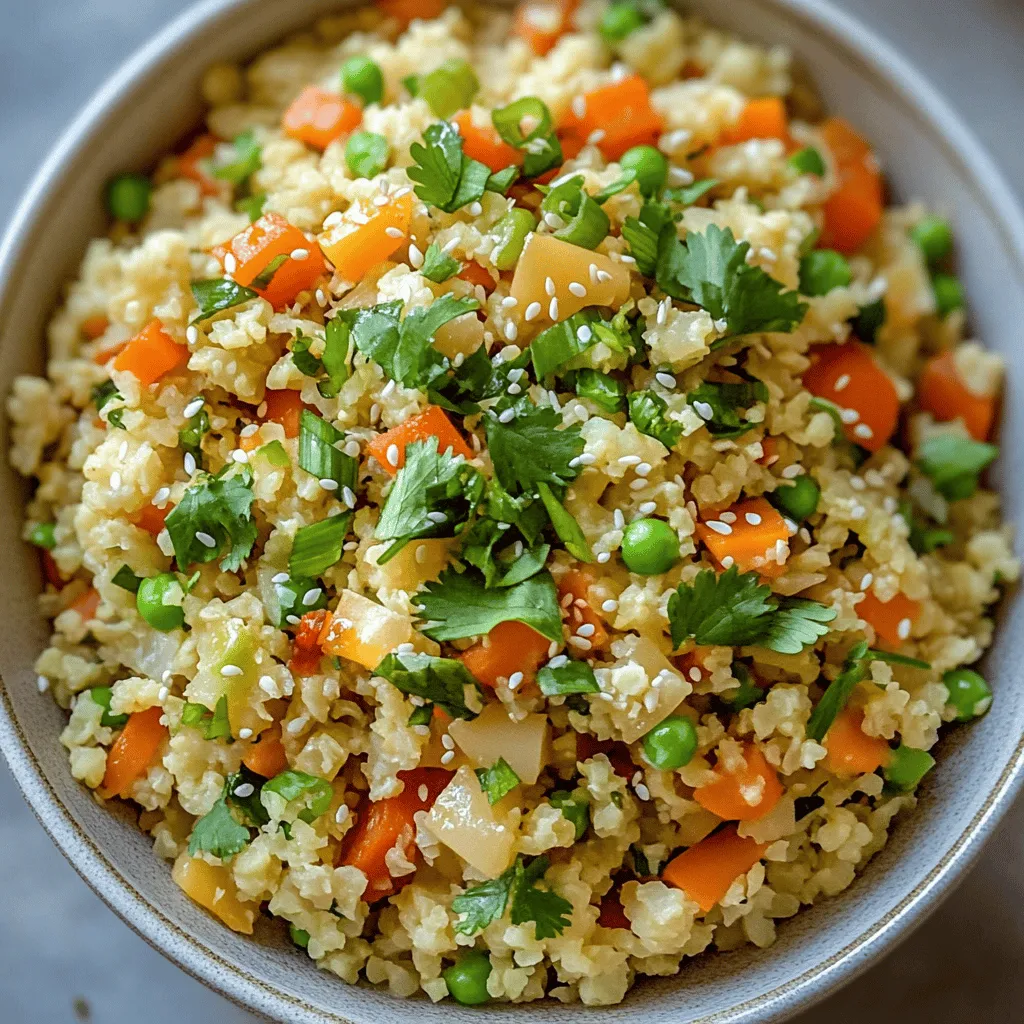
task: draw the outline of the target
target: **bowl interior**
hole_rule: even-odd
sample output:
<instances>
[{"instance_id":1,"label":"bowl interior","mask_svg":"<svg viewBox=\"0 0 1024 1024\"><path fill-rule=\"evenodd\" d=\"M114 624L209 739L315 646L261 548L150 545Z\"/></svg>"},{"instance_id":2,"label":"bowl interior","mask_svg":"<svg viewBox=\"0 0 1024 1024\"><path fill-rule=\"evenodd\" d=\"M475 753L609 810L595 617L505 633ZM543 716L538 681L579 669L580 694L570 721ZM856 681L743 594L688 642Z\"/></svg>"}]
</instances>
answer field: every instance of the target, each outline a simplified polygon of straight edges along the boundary
<instances>
[{"instance_id":1,"label":"bowl interior","mask_svg":"<svg viewBox=\"0 0 1024 1024\"><path fill-rule=\"evenodd\" d=\"M32 662L45 643L45 628L37 614L38 569L32 552L12 540L20 534L25 486L0 459L0 529L5 537L3 586L0 590L0 673L0 742L37 814L79 871L128 922L193 974L256 1010L294 1022L352 1021L367 1024L410 1014L427 1023L475 1018L478 1012L448 1004L402 1003L374 990L350 987L316 968L275 929L263 925L254 943L229 931L183 896L127 813L109 814L72 779L58 737L64 718L49 697L37 693ZM891 842L850 889L781 925L776 946L689 961L679 976L642 983L614 1013L623 1022L765 1021L779 1019L849 977L922 915L976 853L978 841L1008 802L1021 759L1024 710L1021 660L1013 644L1024 628L1024 603L1011 596L1002 607L999 633L985 668L994 685L998 712L948 735L917 812L897 823ZM38 372L44 363L44 325L91 237L105 230L101 185L115 171L150 164L197 124L201 111L198 83L204 69L215 60L248 56L338 4L315 0L209 0L150 45L97 97L45 168L0 253L0 394L6 394L16 373ZM693 0L686 6L747 37L789 45L811 71L830 106L852 118L876 144L896 197L922 197L952 217L976 336L1004 355L1009 370L1003 436L1024 428L1024 406L1016 400L1024 377L1024 357L1007 327L1024 321L1024 221L985 159L940 103L876 41L816 0ZM609 1012L554 1004L487 1007L488 1020L505 1024L535 1015L587 1024ZM995 475L1011 520L1024 505L1024 449L1007 447ZM9 424L0 418L0 449L7 450Z\"/></svg>"}]
</instances>

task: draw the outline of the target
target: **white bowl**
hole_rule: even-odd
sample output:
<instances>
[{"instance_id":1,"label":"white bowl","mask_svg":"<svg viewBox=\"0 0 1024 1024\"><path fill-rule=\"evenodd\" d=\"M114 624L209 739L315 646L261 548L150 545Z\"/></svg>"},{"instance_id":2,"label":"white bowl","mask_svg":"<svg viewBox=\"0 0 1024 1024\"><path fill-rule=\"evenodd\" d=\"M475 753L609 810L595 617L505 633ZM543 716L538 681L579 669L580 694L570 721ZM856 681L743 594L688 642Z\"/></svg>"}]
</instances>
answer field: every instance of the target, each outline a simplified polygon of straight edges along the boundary
<instances>
[{"instance_id":1,"label":"white bowl","mask_svg":"<svg viewBox=\"0 0 1024 1024\"><path fill-rule=\"evenodd\" d=\"M1002 608L1000 628L985 667L995 692L995 710L976 724L949 730L916 812L897 822L889 845L847 891L781 924L778 942L768 950L747 949L687 961L678 977L643 982L614 1011L550 1004L492 1005L483 1010L490 1024L517 1024L531 1018L589 1024L614 1016L624 1024L779 1021L850 980L932 910L970 865L1019 786L1024 755L1024 683L1019 638L1024 632L1024 602L1010 597ZM48 696L37 693L32 662L45 643L47 629L36 612L39 572L33 552L18 543L26 487L0 459L0 535L6 537L0 593L0 674L0 746L41 822L80 874L125 921L186 971L254 1011L299 1024L412 1020L428 1024L479 1019L481 1011L425 1001L401 1002L367 987L351 987L315 967L277 928L260 923L254 940L235 935L184 897L128 813L103 810L71 776L58 737L64 716ZM879 152L895 196L921 197L950 214L956 228L959 262L977 335L1007 359L1009 391L1002 436L1024 432L1024 403L1017 401L1024 365L1017 336L1024 319L1024 220L1009 190L975 139L927 84L890 49L849 17L820 0L692 0L686 5L744 36L788 45L812 72L830 106L862 127ZM22 201L0 249L0 394L6 394L14 374L42 369L44 324L81 258L87 239L105 231L101 186L115 171L148 165L194 127L202 114L198 82L210 62L253 56L274 40L343 2L322 0L206 0L167 28L110 80L59 142ZM995 473L1010 519L1024 506L1024 446L1010 446ZM7 450L9 425L0 421L0 447Z\"/></svg>"}]
</instances>

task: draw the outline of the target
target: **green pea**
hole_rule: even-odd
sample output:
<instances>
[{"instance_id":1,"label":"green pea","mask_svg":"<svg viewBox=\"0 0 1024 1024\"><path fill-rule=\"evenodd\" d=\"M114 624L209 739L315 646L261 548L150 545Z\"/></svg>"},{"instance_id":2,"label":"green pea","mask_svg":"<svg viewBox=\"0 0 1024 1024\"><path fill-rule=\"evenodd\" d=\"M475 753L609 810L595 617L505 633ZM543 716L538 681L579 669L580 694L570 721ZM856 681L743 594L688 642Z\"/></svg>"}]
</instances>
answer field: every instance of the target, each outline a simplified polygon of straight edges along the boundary
<instances>
[{"instance_id":1,"label":"green pea","mask_svg":"<svg viewBox=\"0 0 1024 1024\"><path fill-rule=\"evenodd\" d=\"M798 477L792 482L780 486L768 496L772 504L784 515L799 523L806 519L817 510L821 492L819 486L810 475L805 474Z\"/></svg>"},{"instance_id":2,"label":"green pea","mask_svg":"<svg viewBox=\"0 0 1024 1024\"><path fill-rule=\"evenodd\" d=\"M935 274L932 279L932 284L937 313L941 318L956 310L963 308L965 304L965 300L962 286L955 276L947 274Z\"/></svg>"},{"instance_id":3,"label":"green pea","mask_svg":"<svg viewBox=\"0 0 1024 1024\"><path fill-rule=\"evenodd\" d=\"M590 821L589 802L585 791L577 789L572 791L564 790L558 790L551 793L549 799L551 805L561 810L563 816L573 824L575 829L575 840L581 840L586 831Z\"/></svg>"},{"instance_id":4,"label":"green pea","mask_svg":"<svg viewBox=\"0 0 1024 1024\"><path fill-rule=\"evenodd\" d=\"M115 177L108 183L106 191L106 202L108 210L112 216L119 220L131 223L139 222L148 212L152 187L150 180L142 174L126 173Z\"/></svg>"},{"instance_id":5,"label":"green pea","mask_svg":"<svg viewBox=\"0 0 1024 1024\"><path fill-rule=\"evenodd\" d=\"M622 557L629 571L644 575L657 575L668 571L679 558L680 548L678 536L670 526L662 520L643 518L631 522L625 529L621 547Z\"/></svg>"},{"instance_id":6,"label":"green pea","mask_svg":"<svg viewBox=\"0 0 1024 1024\"><path fill-rule=\"evenodd\" d=\"M884 770L884 776L890 788L900 792L911 792L935 764L934 758L926 751L906 746L902 744L893 753L888 765Z\"/></svg>"},{"instance_id":7,"label":"green pea","mask_svg":"<svg viewBox=\"0 0 1024 1024\"><path fill-rule=\"evenodd\" d=\"M346 163L356 177L372 178L386 168L391 148L384 136L372 132L358 131L352 134L346 143L345 152Z\"/></svg>"},{"instance_id":8,"label":"green pea","mask_svg":"<svg viewBox=\"0 0 1024 1024\"><path fill-rule=\"evenodd\" d=\"M293 924L289 924L289 930L290 938L296 946L305 949L308 947L310 936L308 932L299 928Z\"/></svg>"},{"instance_id":9,"label":"green pea","mask_svg":"<svg viewBox=\"0 0 1024 1024\"><path fill-rule=\"evenodd\" d=\"M809 296L819 296L826 295L835 288L848 286L853 279L849 264L840 253L830 250L813 250L801 259L799 274L799 288L802 293Z\"/></svg>"},{"instance_id":10,"label":"green pea","mask_svg":"<svg viewBox=\"0 0 1024 1024\"><path fill-rule=\"evenodd\" d=\"M153 577L144 579L140 584L136 597L137 609L144 620L155 629L166 632L179 628L184 624L184 612L180 604L173 603L170 599L181 595L181 585L173 573L163 573Z\"/></svg>"},{"instance_id":11,"label":"green pea","mask_svg":"<svg viewBox=\"0 0 1024 1024\"><path fill-rule=\"evenodd\" d=\"M992 692L985 679L978 673L970 669L961 668L946 672L942 680L948 691L948 701L957 711L956 721L967 722L979 717L987 712L992 702Z\"/></svg>"},{"instance_id":12,"label":"green pea","mask_svg":"<svg viewBox=\"0 0 1024 1024\"><path fill-rule=\"evenodd\" d=\"M492 254L492 261L498 270L509 270L516 264L523 250L527 237L536 227L536 218L530 211L519 208L513 208L494 225L492 231L496 238L496 244Z\"/></svg>"},{"instance_id":13,"label":"green pea","mask_svg":"<svg viewBox=\"0 0 1024 1024\"><path fill-rule=\"evenodd\" d=\"M487 980L491 972L491 965L488 955L480 950L473 950L463 955L458 962L445 970L443 974L449 993L456 1002L465 1005L478 1005L489 1001L490 996L487 990Z\"/></svg>"},{"instance_id":14,"label":"green pea","mask_svg":"<svg viewBox=\"0 0 1024 1024\"><path fill-rule=\"evenodd\" d=\"M642 194L649 196L655 194L664 186L668 171L668 162L665 156L655 147L648 145L639 145L627 150L620 159L620 166L625 170L631 170L635 173L638 186Z\"/></svg>"},{"instance_id":15,"label":"green pea","mask_svg":"<svg viewBox=\"0 0 1024 1024\"><path fill-rule=\"evenodd\" d=\"M798 151L789 158L788 162L799 174L813 174L822 178L826 173L826 166L818 149L809 146Z\"/></svg>"},{"instance_id":16,"label":"green pea","mask_svg":"<svg viewBox=\"0 0 1024 1024\"><path fill-rule=\"evenodd\" d=\"M947 257L952 252L953 238L952 228L948 221L943 218L932 215L924 218L915 225L910 231L910 237L917 243L929 265L935 265Z\"/></svg>"},{"instance_id":17,"label":"green pea","mask_svg":"<svg viewBox=\"0 0 1024 1024\"><path fill-rule=\"evenodd\" d=\"M418 84L418 95L426 100L435 116L446 119L458 111L469 106L479 87L479 82L474 70L468 62L457 58L447 59L436 69L420 78Z\"/></svg>"},{"instance_id":18,"label":"green pea","mask_svg":"<svg viewBox=\"0 0 1024 1024\"><path fill-rule=\"evenodd\" d=\"M692 721L687 717L676 715L670 715L646 734L643 740L643 748L646 759L654 768L664 771L672 771L688 764L696 752L698 743L696 730Z\"/></svg>"},{"instance_id":19,"label":"green pea","mask_svg":"<svg viewBox=\"0 0 1024 1024\"><path fill-rule=\"evenodd\" d=\"M384 93L384 79L380 67L372 60L365 56L358 55L348 58L343 64L341 70L342 82L345 92L360 96L366 105L380 102Z\"/></svg>"},{"instance_id":20,"label":"green pea","mask_svg":"<svg viewBox=\"0 0 1024 1024\"><path fill-rule=\"evenodd\" d=\"M612 3L605 11L599 26L600 33L607 43L613 43L621 41L637 29L644 25L645 20L638 8L631 3L626 2Z\"/></svg>"},{"instance_id":21,"label":"green pea","mask_svg":"<svg viewBox=\"0 0 1024 1024\"><path fill-rule=\"evenodd\" d=\"M101 725L115 729L121 728L127 723L129 716L125 714L113 714L110 709L112 698L112 687L94 687L88 691L93 701L103 709L101 717Z\"/></svg>"},{"instance_id":22,"label":"green pea","mask_svg":"<svg viewBox=\"0 0 1024 1024\"><path fill-rule=\"evenodd\" d=\"M55 523L40 523L35 525L32 529L29 535L29 539L32 544L38 547L51 550L56 546L55 527Z\"/></svg>"}]
</instances>

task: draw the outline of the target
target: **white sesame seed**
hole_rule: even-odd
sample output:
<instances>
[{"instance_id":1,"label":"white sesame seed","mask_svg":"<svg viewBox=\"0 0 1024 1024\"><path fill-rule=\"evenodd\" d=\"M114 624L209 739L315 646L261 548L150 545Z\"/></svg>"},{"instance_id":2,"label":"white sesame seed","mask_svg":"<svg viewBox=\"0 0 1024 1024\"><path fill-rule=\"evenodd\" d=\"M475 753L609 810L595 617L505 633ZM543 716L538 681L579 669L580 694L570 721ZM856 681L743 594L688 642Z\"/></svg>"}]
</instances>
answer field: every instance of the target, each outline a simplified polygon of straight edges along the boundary
<instances>
[{"instance_id":1,"label":"white sesame seed","mask_svg":"<svg viewBox=\"0 0 1024 1024\"><path fill-rule=\"evenodd\" d=\"M611 613L617 611L618 607L618 601L614 599L606 599L601 606L601 610L607 613Z\"/></svg>"},{"instance_id":2,"label":"white sesame seed","mask_svg":"<svg viewBox=\"0 0 1024 1024\"><path fill-rule=\"evenodd\" d=\"M702 679L702 675L701 670L697 667L691 667L688 672L689 677L691 681L699 683Z\"/></svg>"},{"instance_id":3,"label":"white sesame seed","mask_svg":"<svg viewBox=\"0 0 1024 1024\"><path fill-rule=\"evenodd\" d=\"M900 620L897 629L897 634L900 639L903 640L907 639L910 635L912 624L909 618L904 618Z\"/></svg>"},{"instance_id":4,"label":"white sesame seed","mask_svg":"<svg viewBox=\"0 0 1024 1024\"><path fill-rule=\"evenodd\" d=\"M643 477L631 481L629 486L632 491L639 491L644 489L647 485L647 481Z\"/></svg>"},{"instance_id":5,"label":"white sesame seed","mask_svg":"<svg viewBox=\"0 0 1024 1024\"><path fill-rule=\"evenodd\" d=\"M596 463L596 454L585 452L578 457L580 465L589 466Z\"/></svg>"},{"instance_id":6,"label":"white sesame seed","mask_svg":"<svg viewBox=\"0 0 1024 1024\"><path fill-rule=\"evenodd\" d=\"M247 438L256 434L260 430L260 425L255 423L250 423L243 427L239 432L240 437Z\"/></svg>"},{"instance_id":7,"label":"white sesame seed","mask_svg":"<svg viewBox=\"0 0 1024 1024\"><path fill-rule=\"evenodd\" d=\"M752 526L757 526L761 524L762 518L759 514L751 512L748 512L743 515L747 523Z\"/></svg>"},{"instance_id":8,"label":"white sesame seed","mask_svg":"<svg viewBox=\"0 0 1024 1024\"><path fill-rule=\"evenodd\" d=\"M249 460L248 453L241 449L236 449L231 452L231 457L234 462L238 464L247 464Z\"/></svg>"},{"instance_id":9,"label":"white sesame seed","mask_svg":"<svg viewBox=\"0 0 1024 1024\"><path fill-rule=\"evenodd\" d=\"M199 335L198 330L194 325L189 325L186 329L186 340L188 344L193 345L197 343Z\"/></svg>"},{"instance_id":10,"label":"white sesame seed","mask_svg":"<svg viewBox=\"0 0 1024 1024\"><path fill-rule=\"evenodd\" d=\"M583 119L586 115L587 105L586 97L583 95L576 95L571 102L571 109L574 116L579 119Z\"/></svg>"},{"instance_id":11,"label":"white sesame seed","mask_svg":"<svg viewBox=\"0 0 1024 1024\"><path fill-rule=\"evenodd\" d=\"M410 243L408 251L410 263L414 269L419 269L423 266L424 256L422 251L417 247L415 243Z\"/></svg>"},{"instance_id":12,"label":"white sesame seed","mask_svg":"<svg viewBox=\"0 0 1024 1024\"><path fill-rule=\"evenodd\" d=\"M268 410L267 402L263 400L257 408L257 416L261 419L265 418Z\"/></svg>"},{"instance_id":13,"label":"white sesame seed","mask_svg":"<svg viewBox=\"0 0 1024 1024\"><path fill-rule=\"evenodd\" d=\"M834 391L839 392L845 389L849 384L851 380L850 375L846 374L843 374L837 378L833 385Z\"/></svg>"},{"instance_id":14,"label":"white sesame seed","mask_svg":"<svg viewBox=\"0 0 1024 1024\"><path fill-rule=\"evenodd\" d=\"M444 753L440 758L440 762L445 765L449 764L453 759L454 761L455 753L452 749Z\"/></svg>"},{"instance_id":15,"label":"white sesame seed","mask_svg":"<svg viewBox=\"0 0 1024 1024\"><path fill-rule=\"evenodd\" d=\"M860 414L856 409L848 408L839 409L839 415L841 420L844 424L849 425L856 423L860 418Z\"/></svg>"},{"instance_id":16,"label":"white sesame seed","mask_svg":"<svg viewBox=\"0 0 1024 1024\"><path fill-rule=\"evenodd\" d=\"M640 456L632 455L626 455L621 457L617 460L620 465L629 466L634 466L640 464L641 460Z\"/></svg>"},{"instance_id":17,"label":"white sesame seed","mask_svg":"<svg viewBox=\"0 0 1024 1024\"><path fill-rule=\"evenodd\" d=\"M508 423L515 418L515 410L512 408L508 408L498 415L498 419L500 423Z\"/></svg>"},{"instance_id":18,"label":"white sesame seed","mask_svg":"<svg viewBox=\"0 0 1024 1024\"><path fill-rule=\"evenodd\" d=\"M657 506L656 502L652 501L648 501L641 504L638 508L638 512L642 515L648 515L652 513L656 510Z\"/></svg>"},{"instance_id":19,"label":"white sesame seed","mask_svg":"<svg viewBox=\"0 0 1024 1024\"><path fill-rule=\"evenodd\" d=\"M445 523L447 520L447 516L445 513L438 511L431 511L426 514L428 519L439 525Z\"/></svg>"},{"instance_id":20,"label":"white sesame seed","mask_svg":"<svg viewBox=\"0 0 1024 1024\"><path fill-rule=\"evenodd\" d=\"M594 635L596 627L592 624L588 623L584 623L577 628L576 635L588 638Z\"/></svg>"},{"instance_id":21,"label":"white sesame seed","mask_svg":"<svg viewBox=\"0 0 1024 1024\"><path fill-rule=\"evenodd\" d=\"M152 500L153 504L159 506L163 505L170 498L170 489L164 485L156 491Z\"/></svg>"},{"instance_id":22,"label":"white sesame seed","mask_svg":"<svg viewBox=\"0 0 1024 1024\"><path fill-rule=\"evenodd\" d=\"M731 525L737 521L737 515L733 512L728 510L721 513L719 518L723 521Z\"/></svg>"},{"instance_id":23,"label":"white sesame seed","mask_svg":"<svg viewBox=\"0 0 1024 1024\"><path fill-rule=\"evenodd\" d=\"M397 467L399 463L400 455L397 444L393 443L388 446L386 453L387 462L393 467Z\"/></svg>"},{"instance_id":24,"label":"white sesame seed","mask_svg":"<svg viewBox=\"0 0 1024 1024\"><path fill-rule=\"evenodd\" d=\"M291 734L297 734L302 731L307 721L303 715L292 720L286 727L287 731Z\"/></svg>"},{"instance_id":25,"label":"white sesame seed","mask_svg":"<svg viewBox=\"0 0 1024 1024\"><path fill-rule=\"evenodd\" d=\"M360 445L357 439L349 439L343 447L343 453L352 458L357 458L360 454Z\"/></svg>"},{"instance_id":26,"label":"white sesame seed","mask_svg":"<svg viewBox=\"0 0 1024 1024\"><path fill-rule=\"evenodd\" d=\"M350 813L350 809L345 803L340 804L335 813L335 819L337 824L343 824L348 820Z\"/></svg>"},{"instance_id":27,"label":"white sesame seed","mask_svg":"<svg viewBox=\"0 0 1024 1024\"><path fill-rule=\"evenodd\" d=\"M853 432L856 437L867 440L873 437L873 431L871 427L864 423L859 423L854 428Z\"/></svg>"},{"instance_id":28,"label":"white sesame seed","mask_svg":"<svg viewBox=\"0 0 1024 1024\"><path fill-rule=\"evenodd\" d=\"M701 418L706 421L712 420L714 416L714 408L708 403L700 401L693 403L694 409Z\"/></svg>"},{"instance_id":29,"label":"white sesame seed","mask_svg":"<svg viewBox=\"0 0 1024 1024\"><path fill-rule=\"evenodd\" d=\"M706 526L715 532L723 536L732 534L732 528L729 524L716 520L712 520L705 523Z\"/></svg>"},{"instance_id":30,"label":"white sesame seed","mask_svg":"<svg viewBox=\"0 0 1024 1024\"><path fill-rule=\"evenodd\" d=\"M453 750L455 746L453 738L447 732L441 735L441 740L442 746L447 750Z\"/></svg>"},{"instance_id":31,"label":"white sesame seed","mask_svg":"<svg viewBox=\"0 0 1024 1024\"><path fill-rule=\"evenodd\" d=\"M599 269L597 272L597 282L602 283L612 280L612 274L604 269Z\"/></svg>"},{"instance_id":32,"label":"white sesame seed","mask_svg":"<svg viewBox=\"0 0 1024 1024\"><path fill-rule=\"evenodd\" d=\"M122 481L121 473L116 470L110 474L109 483L111 489L116 490L120 488Z\"/></svg>"},{"instance_id":33,"label":"white sesame seed","mask_svg":"<svg viewBox=\"0 0 1024 1024\"><path fill-rule=\"evenodd\" d=\"M323 592L320 587L310 589L303 595L302 604L307 607L311 606L317 602Z\"/></svg>"},{"instance_id":34,"label":"white sesame seed","mask_svg":"<svg viewBox=\"0 0 1024 1024\"><path fill-rule=\"evenodd\" d=\"M658 372L655 376L656 380L664 387L668 389L674 389L677 383L676 378L671 374L664 372Z\"/></svg>"},{"instance_id":35,"label":"white sesame seed","mask_svg":"<svg viewBox=\"0 0 1024 1024\"><path fill-rule=\"evenodd\" d=\"M264 675L259 678L258 683L261 690L271 696L277 692L277 687L274 679L268 675Z\"/></svg>"},{"instance_id":36,"label":"white sesame seed","mask_svg":"<svg viewBox=\"0 0 1024 1024\"><path fill-rule=\"evenodd\" d=\"M604 564L610 561L611 557L610 552L605 551L597 554L596 559L599 564Z\"/></svg>"},{"instance_id":37,"label":"white sesame seed","mask_svg":"<svg viewBox=\"0 0 1024 1024\"><path fill-rule=\"evenodd\" d=\"M866 515L866 508L858 503L853 506L850 511L850 518L857 520L863 519Z\"/></svg>"},{"instance_id":38,"label":"white sesame seed","mask_svg":"<svg viewBox=\"0 0 1024 1024\"><path fill-rule=\"evenodd\" d=\"M583 284L574 281L569 283L568 289L574 296L582 298L587 296L587 289Z\"/></svg>"},{"instance_id":39,"label":"white sesame seed","mask_svg":"<svg viewBox=\"0 0 1024 1024\"><path fill-rule=\"evenodd\" d=\"M524 674L520 671L516 671L509 676L508 683L508 688L514 691L521 685L524 680Z\"/></svg>"},{"instance_id":40,"label":"white sesame seed","mask_svg":"<svg viewBox=\"0 0 1024 1024\"><path fill-rule=\"evenodd\" d=\"M649 801L651 796L648 788L644 783L640 783L635 786L635 792L638 798L643 801Z\"/></svg>"},{"instance_id":41,"label":"white sesame seed","mask_svg":"<svg viewBox=\"0 0 1024 1024\"><path fill-rule=\"evenodd\" d=\"M479 216L483 213L483 209L482 204L478 201L474 201L473 203L469 204L468 209L469 214L474 217Z\"/></svg>"},{"instance_id":42,"label":"white sesame seed","mask_svg":"<svg viewBox=\"0 0 1024 1024\"><path fill-rule=\"evenodd\" d=\"M528 322L533 320L540 315L542 307L539 302L534 301L528 305L524 313L524 319Z\"/></svg>"},{"instance_id":43,"label":"white sesame seed","mask_svg":"<svg viewBox=\"0 0 1024 1024\"><path fill-rule=\"evenodd\" d=\"M652 466L648 463L644 462L639 464L635 468L635 472L637 476L644 477L648 476L652 470Z\"/></svg>"},{"instance_id":44,"label":"white sesame seed","mask_svg":"<svg viewBox=\"0 0 1024 1024\"><path fill-rule=\"evenodd\" d=\"M307 259L309 255L309 250L305 248L299 247L292 250L290 254L291 259L299 261Z\"/></svg>"},{"instance_id":45,"label":"white sesame seed","mask_svg":"<svg viewBox=\"0 0 1024 1024\"><path fill-rule=\"evenodd\" d=\"M591 132L586 141L588 145L597 145L604 140L606 133L604 129L597 129Z\"/></svg>"},{"instance_id":46,"label":"white sesame seed","mask_svg":"<svg viewBox=\"0 0 1024 1024\"><path fill-rule=\"evenodd\" d=\"M518 301L516 297L509 295L501 299L500 305L504 308L512 308L518 305Z\"/></svg>"},{"instance_id":47,"label":"white sesame seed","mask_svg":"<svg viewBox=\"0 0 1024 1024\"><path fill-rule=\"evenodd\" d=\"M662 326L666 323L667 317L667 308L665 302L659 304L656 316L656 322L658 326Z\"/></svg>"},{"instance_id":48,"label":"white sesame seed","mask_svg":"<svg viewBox=\"0 0 1024 1024\"><path fill-rule=\"evenodd\" d=\"M321 488L326 491L332 492L338 489L339 485L339 482L330 478L322 478L318 481Z\"/></svg>"},{"instance_id":49,"label":"white sesame seed","mask_svg":"<svg viewBox=\"0 0 1024 1024\"><path fill-rule=\"evenodd\" d=\"M223 263L224 269L227 274L234 274L237 268L237 262L235 256L231 253L227 253L224 258Z\"/></svg>"},{"instance_id":50,"label":"white sesame seed","mask_svg":"<svg viewBox=\"0 0 1024 1024\"><path fill-rule=\"evenodd\" d=\"M206 547L213 549L215 547L217 542L213 536L203 531L197 531L195 535L196 539Z\"/></svg>"},{"instance_id":51,"label":"white sesame seed","mask_svg":"<svg viewBox=\"0 0 1024 1024\"><path fill-rule=\"evenodd\" d=\"M515 341L518 336L518 329L515 323L511 320L506 323L504 330L504 336L509 341Z\"/></svg>"},{"instance_id":52,"label":"white sesame seed","mask_svg":"<svg viewBox=\"0 0 1024 1024\"><path fill-rule=\"evenodd\" d=\"M194 474L196 470L196 462L194 457L191 452L185 454L183 461L184 471L190 476Z\"/></svg>"},{"instance_id":53,"label":"white sesame seed","mask_svg":"<svg viewBox=\"0 0 1024 1024\"><path fill-rule=\"evenodd\" d=\"M549 305L549 318L553 321L557 321L559 314L559 306L557 297L551 299Z\"/></svg>"},{"instance_id":54,"label":"white sesame seed","mask_svg":"<svg viewBox=\"0 0 1024 1024\"><path fill-rule=\"evenodd\" d=\"M45 693L49 688L50 684L48 678L40 674L37 678L37 689L39 693Z\"/></svg>"},{"instance_id":55,"label":"white sesame seed","mask_svg":"<svg viewBox=\"0 0 1024 1024\"><path fill-rule=\"evenodd\" d=\"M613 513L613 521L616 528L620 530L624 528L625 524L625 516L621 509L616 508Z\"/></svg>"},{"instance_id":56,"label":"white sesame seed","mask_svg":"<svg viewBox=\"0 0 1024 1024\"><path fill-rule=\"evenodd\" d=\"M588 651L592 649L592 644L588 639L577 636L572 636L568 638L568 644L582 651Z\"/></svg>"},{"instance_id":57,"label":"white sesame seed","mask_svg":"<svg viewBox=\"0 0 1024 1024\"><path fill-rule=\"evenodd\" d=\"M328 215L323 222L323 229L327 230L341 223L343 219L343 216L341 212L335 211Z\"/></svg>"},{"instance_id":58,"label":"white sesame seed","mask_svg":"<svg viewBox=\"0 0 1024 1024\"><path fill-rule=\"evenodd\" d=\"M794 479L804 474L804 470L802 466L798 464L793 464L784 468L781 472L781 476L786 479Z\"/></svg>"},{"instance_id":59,"label":"white sesame seed","mask_svg":"<svg viewBox=\"0 0 1024 1024\"><path fill-rule=\"evenodd\" d=\"M237 665L227 664L220 669L220 674L225 677L237 677L243 675L243 669Z\"/></svg>"},{"instance_id":60,"label":"white sesame seed","mask_svg":"<svg viewBox=\"0 0 1024 1024\"><path fill-rule=\"evenodd\" d=\"M385 234L389 237L397 239L400 239L405 237L403 232L398 228L394 226L388 226L385 230Z\"/></svg>"},{"instance_id":61,"label":"white sesame seed","mask_svg":"<svg viewBox=\"0 0 1024 1024\"><path fill-rule=\"evenodd\" d=\"M254 786L250 783L246 782L238 786L234 791L234 795L242 798L246 798L253 795L255 791ZM244 729L239 731L239 738L246 739L252 736L252 729ZM248 733L248 736L243 736L242 733Z\"/></svg>"},{"instance_id":62,"label":"white sesame seed","mask_svg":"<svg viewBox=\"0 0 1024 1024\"><path fill-rule=\"evenodd\" d=\"M545 280L545 292L549 297L553 297L556 293L556 289L555 284L552 278L549 275Z\"/></svg>"}]
</instances>

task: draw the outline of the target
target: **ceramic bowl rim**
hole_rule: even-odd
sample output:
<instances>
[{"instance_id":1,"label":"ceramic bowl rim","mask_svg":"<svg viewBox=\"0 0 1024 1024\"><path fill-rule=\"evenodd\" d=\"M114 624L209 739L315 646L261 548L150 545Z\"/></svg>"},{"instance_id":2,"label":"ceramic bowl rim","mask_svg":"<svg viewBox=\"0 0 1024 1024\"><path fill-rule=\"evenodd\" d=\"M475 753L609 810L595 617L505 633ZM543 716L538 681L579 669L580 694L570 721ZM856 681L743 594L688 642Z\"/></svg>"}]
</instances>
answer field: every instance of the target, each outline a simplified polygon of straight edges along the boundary
<instances>
[{"instance_id":1,"label":"ceramic bowl rim","mask_svg":"<svg viewBox=\"0 0 1024 1024\"><path fill-rule=\"evenodd\" d=\"M76 822L46 778L16 718L6 689L0 684L0 749L37 820L88 886L141 937L192 976L253 1013L285 1015L304 1011L322 1019L321 1011L280 988L235 967L188 933L128 882ZM811 27L901 97L905 105L942 144L962 174L975 185L1002 234L1002 240L1024 272L1024 215L1017 199L991 157L939 92L894 48L856 18L833 6L833 0L756 0L760 4ZM852 979L889 950L945 898L970 867L1024 781L1024 739L1017 746L983 804L932 871L888 913L830 958L757 998L701 1019L701 1024L746 1020L756 1005L759 1021L787 1018ZM19 201L0 245L0 309L6 303L18 265L54 188L113 111L153 70L207 31L220 15L267 0L201 0L179 15L130 56L95 93L60 136Z\"/></svg>"}]
</instances>

